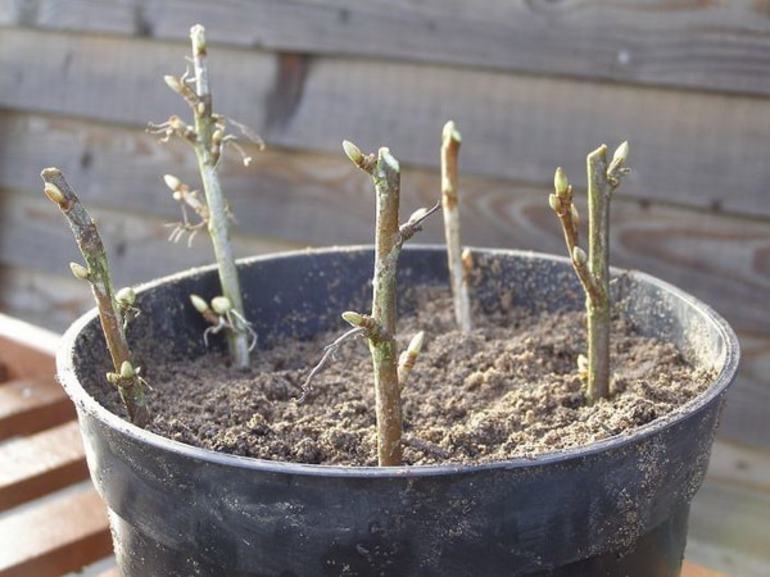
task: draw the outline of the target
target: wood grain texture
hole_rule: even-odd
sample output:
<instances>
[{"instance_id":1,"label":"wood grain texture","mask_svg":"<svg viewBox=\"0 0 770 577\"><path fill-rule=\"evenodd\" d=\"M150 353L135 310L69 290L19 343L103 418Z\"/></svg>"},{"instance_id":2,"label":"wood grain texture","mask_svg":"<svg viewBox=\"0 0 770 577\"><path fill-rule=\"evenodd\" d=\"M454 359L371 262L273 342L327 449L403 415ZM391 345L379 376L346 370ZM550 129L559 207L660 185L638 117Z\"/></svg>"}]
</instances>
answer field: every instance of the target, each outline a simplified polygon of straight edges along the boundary
<instances>
[{"instance_id":1,"label":"wood grain texture","mask_svg":"<svg viewBox=\"0 0 770 577\"><path fill-rule=\"evenodd\" d=\"M57 577L65 573L79 569L85 565L108 554L111 550L111 540L104 505L95 491L87 484L73 491L69 491L51 500L40 502L25 510L0 519L0 577Z\"/></svg>"},{"instance_id":2,"label":"wood grain texture","mask_svg":"<svg viewBox=\"0 0 770 577\"><path fill-rule=\"evenodd\" d=\"M342 139L350 138L367 150L386 143L402 161L422 166L437 167L439 131L448 117L457 121L464 136L462 171L544 184L549 182L555 166L563 165L575 183L583 183L585 152L605 140L612 146L627 137L631 142L630 166L635 170L623 186L626 196L769 217L770 209L764 193L769 171L763 147L770 138L770 101L745 97L681 92L538 77L516 76L483 71L370 60L319 57L311 59L252 50L219 49L211 51L211 65L218 109L257 129L272 146L337 152ZM183 111L183 105L161 80L162 74L181 71L185 46L148 40L69 35L8 29L0 33L0 106L139 125ZM13 139L6 139L4 150L19 146Z\"/></svg>"},{"instance_id":3,"label":"wood grain texture","mask_svg":"<svg viewBox=\"0 0 770 577\"><path fill-rule=\"evenodd\" d=\"M58 335L40 327L31 325L23 321L0 314L0 380L47 377L54 372L54 361L52 355L58 343ZM0 285L2 285L2 273L0 273Z\"/></svg>"},{"instance_id":4,"label":"wood grain texture","mask_svg":"<svg viewBox=\"0 0 770 577\"><path fill-rule=\"evenodd\" d=\"M737 445L717 442L714 447L708 473L703 486L693 501L690 516L687 557L731 575L746 577L766 577L770 561L770 525L766 522L770 515L770 457L767 452L761 452Z\"/></svg>"},{"instance_id":5,"label":"wood grain texture","mask_svg":"<svg viewBox=\"0 0 770 577\"><path fill-rule=\"evenodd\" d=\"M16 435L30 434L71 420L75 415L74 407L52 374L46 378L14 380L0 384L0 440Z\"/></svg>"},{"instance_id":6,"label":"wood grain texture","mask_svg":"<svg viewBox=\"0 0 770 577\"><path fill-rule=\"evenodd\" d=\"M88 474L83 446L77 421L70 421L62 425L48 429L30 436L13 439L0 445L0 511L47 494L64 487L86 479Z\"/></svg>"},{"instance_id":7,"label":"wood grain texture","mask_svg":"<svg viewBox=\"0 0 770 577\"><path fill-rule=\"evenodd\" d=\"M256 46L278 51L383 58L482 67L497 70L566 75L584 78L768 94L770 90L770 26L765 18L770 5L765 1L724 3L664 0L632 0L610 3L593 0L567 0L555 3L547 0L487 0L481 8L472 0L424 0L418 3L409 1L301 0L227 0L214 2L198 0L5 0L5 10L0 10L0 23L49 29L123 34L168 39L185 39L190 24L199 22L207 26L211 40L247 47Z\"/></svg>"}]
</instances>

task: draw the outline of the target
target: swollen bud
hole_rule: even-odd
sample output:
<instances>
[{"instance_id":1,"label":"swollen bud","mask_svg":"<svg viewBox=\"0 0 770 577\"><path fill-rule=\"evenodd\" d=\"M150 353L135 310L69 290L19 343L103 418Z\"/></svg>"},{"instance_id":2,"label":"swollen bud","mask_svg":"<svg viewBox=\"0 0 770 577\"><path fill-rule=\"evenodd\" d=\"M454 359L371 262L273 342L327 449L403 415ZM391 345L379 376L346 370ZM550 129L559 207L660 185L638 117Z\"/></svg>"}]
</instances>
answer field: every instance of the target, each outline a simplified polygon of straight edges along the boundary
<instances>
[{"instance_id":1,"label":"swollen bud","mask_svg":"<svg viewBox=\"0 0 770 577\"><path fill-rule=\"evenodd\" d=\"M358 327L362 325L364 321L363 315L353 311L344 311L341 316L344 320L354 327Z\"/></svg>"},{"instance_id":2,"label":"swollen bud","mask_svg":"<svg viewBox=\"0 0 770 577\"><path fill-rule=\"evenodd\" d=\"M72 273L77 279L82 280L88 280L89 276L89 270L85 267L79 263L71 262L70 265L70 269Z\"/></svg>"},{"instance_id":3,"label":"swollen bud","mask_svg":"<svg viewBox=\"0 0 770 577\"><path fill-rule=\"evenodd\" d=\"M190 300L192 304L197 311L202 314L208 311L209 307L205 300L199 296L195 294L190 294Z\"/></svg>"},{"instance_id":4,"label":"swollen bud","mask_svg":"<svg viewBox=\"0 0 770 577\"><path fill-rule=\"evenodd\" d=\"M178 93L181 93L183 89L183 85L180 79L172 75L165 75L164 78L165 83L167 84L169 88Z\"/></svg>"},{"instance_id":5,"label":"swollen bud","mask_svg":"<svg viewBox=\"0 0 770 577\"><path fill-rule=\"evenodd\" d=\"M612 164L616 164L620 165L624 164L627 160L628 155L629 151L629 146L628 141L625 141L618 146L613 155Z\"/></svg>"},{"instance_id":6,"label":"swollen bud","mask_svg":"<svg viewBox=\"0 0 770 577\"><path fill-rule=\"evenodd\" d=\"M120 378L127 379L132 378L137 374L133 366L130 362L126 360L121 364L120 371Z\"/></svg>"},{"instance_id":7,"label":"swollen bud","mask_svg":"<svg viewBox=\"0 0 770 577\"><path fill-rule=\"evenodd\" d=\"M345 153L352 162L356 165L360 167L362 166L364 160L364 156L361 150L353 143L345 139L342 144Z\"/></svg>"},{"instance_id":8,"label":"swollen bud","mask_svg":"<svg viewBox=\"0 0 770 577\"><path fill-rule=\"evenodd\" d=\"M562 167L558 167L555 172L554 177L554 185L555 191L558 196L563 196L568 193L569 183L566 174Z\"/></svg>"},{"instance_id":9,"label":"swollen bud","mask_svg":"<svg viewBox=\"0 0 770 577\"><path fill-rule=\"evenodd\" d=\"M552 210L557 213L561 213L562 209L562 205L561 201L557 195L551 192L548 199L549 205Z\"/></svg>"},{"instance_id":10,"label":"swollen bud","mask_svg":"<svg viewBox=\"0 0 770 577\"><path fill-rule=\"evenodd\" d=\"M407 352L414 355L418 355L421 351L424 343L425 333L424 331L419 331L411 339L407 348Z\"/></svg>"},{"instance_id":11,"label":"swollen bud","mask_svg":"<svg viewBox=\"0 0 770 577\"><path fill-rule=\"evenodd\" d=\"M179 190L182 186L182 182L176 176L169 174L163 176L164 182L169 189L175 192Z\"/></svg>"},{"instance_id":12,"label":"swollen bud","mask_svg":"<svg viewBox=\"0 0 770 577\"><path fill-rule=\"evenodd\" d=\"M136 298L136 294L134 290L130 287L124 287L117 291L116 295L116 299L118 303L124 306L131 306L135 304Z\"/></svg>"},{"instance_id":13,"label":"swollen bud","mask_svg":"<svg viewBox=\"0 0 770 577\"><path fill-rule=\"evenodd\" d=\"M232 303L227 297L223 296L217 296L212 299L211 304L212 309L219 315L224 315L232 309Z\"/></svg>"},{"instance_id":14,"label":"swollen bud","mask_svg":"<svg viewBox=\"0 0 770 577\"><path fill-rule=\"evenodd\" d=\"M414 224L418 222L424 218L428 213L428 208L419 208L412 213L408 219L408 224Z\"/></svg>"},{"instance_id":15,"label":"swollen bud","mask_svg":"<svg viewBox=\"0 0 770 577\"><path fill-rule=\"evenodd\" d=\"M574 204L570 206L571 219L574 225L577 226L579 225L580 219L578 211Z\"/></svg>"},{"instance_id":16,"label":"swollen bud","mask_svg":"<svg viewBox=\"0 0 770 577\"><path fill-rule=\"evenodd\" d=\"M44 192L47 197L53 202L60 206L66 205L66 199L64 195L61 191L58 186L50 182L46 182L44 185Z\"/></svg>"},{"instance_id":17,"label":"swollen bud","mask_svg":"<svg viewBox=\"0 0 770 577\"><path fill-rule=\"evenodd\" d=\"M587 255L583 249L575 245L573 252L572 257L575 262L582 265L587 262Z\"/></svg>"}]
</instances>

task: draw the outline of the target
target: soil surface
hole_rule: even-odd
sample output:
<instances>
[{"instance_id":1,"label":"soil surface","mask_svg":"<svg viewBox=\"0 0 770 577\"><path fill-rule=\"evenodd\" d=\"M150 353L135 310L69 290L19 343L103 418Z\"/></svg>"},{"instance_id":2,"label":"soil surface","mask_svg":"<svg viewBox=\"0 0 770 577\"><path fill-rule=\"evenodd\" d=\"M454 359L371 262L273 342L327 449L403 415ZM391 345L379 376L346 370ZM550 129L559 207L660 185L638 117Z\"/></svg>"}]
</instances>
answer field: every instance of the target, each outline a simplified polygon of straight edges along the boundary
<instances>
[{"instance_id":1,"label":"soil surface","mask_svg":"<svg viewBox=\"0 0 770 577\"><path fill-rule=\"evenodd\" d=\"M612 397L588 406L576 367L578 355L585 351L584 313L532 313L506 305L505 298L496 311L475 312L476 327L469 335L455 331L450 297L446 290L428 289L417 314L399 319L399 340L402 350L416 330L426 330L425 346L403 391L405 464L465 463L507 459L569 448L620 435L628 435L640 426L670 415L708 388L715 375L710 371L692 368L673 345L640 336L621 317L613 320L612 371ZM324 370L316 376L303 402L297 401L310 368L319 360L324 346L337 338L345 329L341 321L339 331L318 335L312 342L284 341L254 355L253 366L247 372L228 368L224 357L213 353L180 366L178 362L155 365L151 374L153 419L149 430L182 442L227 453L276 460L329 465L377 465L371 359L365 342L360 336L345 343ZM101 401L118 412L116 394L102 395Z\"/></svg>"}]
</instances>

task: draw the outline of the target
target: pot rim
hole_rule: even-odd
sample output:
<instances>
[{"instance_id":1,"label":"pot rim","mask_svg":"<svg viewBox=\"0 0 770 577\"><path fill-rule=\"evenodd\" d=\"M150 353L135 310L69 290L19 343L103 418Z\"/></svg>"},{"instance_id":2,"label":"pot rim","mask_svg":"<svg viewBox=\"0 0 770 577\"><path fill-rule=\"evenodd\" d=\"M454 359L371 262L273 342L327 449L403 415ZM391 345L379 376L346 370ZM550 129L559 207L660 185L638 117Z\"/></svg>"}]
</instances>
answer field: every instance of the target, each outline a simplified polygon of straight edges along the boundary
<instances>
[{"instance_id":1,"label":"pot rim","mask_svg":"<svg viewBox=\"0 0 770 577\"><path fill-rule=\"evenodd\" d=\"M297 475L355 478L428 477L502 469L521 468L563 463L575 459L580 459L642 441L663 430L674 426L689 416L704 409L734 381L740 358L740 346L734 331L724 319L708 305L677 287L646 273L612 267L613 274L622 273L671 293L689 305L711 325L725 343L724 364L708 390L670 416L657 419L639 428L631 435L619 435L573 448L513 459L465 464L406 465L388 467L323 465L276 461L228 454L179 442L140 428L106 409L83 388L75 372L72 353L77 336L98 315L95 307L76 319L63 335L56 356L57 376L64 389L80 411L84 411L104 424L133 439L163 450L217 465L250 469L256 471ZM373 245L346 245L319 248L285 251L238 259L238 265L249 264L282 258L345 252L373 251ZM515 258L533 259L570 264L568 257L524 250L492 248L468 247L472 252L493 252ZM148 291L166 283L215 270L217 265L206 265L173 274L136 286L137 293ZM446 250L442 244L422 244L404 248L410 251L427 251Z\"/></svg>"}]
</instances>

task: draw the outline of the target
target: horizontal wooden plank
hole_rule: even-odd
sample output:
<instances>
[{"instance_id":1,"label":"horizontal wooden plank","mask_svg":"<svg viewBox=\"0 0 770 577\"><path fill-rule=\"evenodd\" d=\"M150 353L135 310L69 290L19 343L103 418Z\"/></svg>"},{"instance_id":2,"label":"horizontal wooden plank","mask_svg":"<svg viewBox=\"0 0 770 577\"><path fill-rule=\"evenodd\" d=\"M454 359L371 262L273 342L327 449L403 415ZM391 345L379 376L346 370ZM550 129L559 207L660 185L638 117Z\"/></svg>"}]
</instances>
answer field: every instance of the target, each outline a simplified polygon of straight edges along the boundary
<instances>
[{"instance_id":1,"label":"horizontal wooden plank","mask_svg":"<svg viewBox=\"0 0 770 577\"><path fill-rule=\"evenodd\" d=\"M30 434L71 420L75 415L74 407L60 386L52 375L46 378L28 379L19 379L0 384L0 440L16 435Z\"/></svg>"},{"instance_id":2,"label":"horizontal wooden plank","mask_svg":"<svg viewBox=\"0 0 770 577\"><path fill-rule=\"evenodd\" d=\"M82 442L77 421L71 421L63 425L51 428L30 436L10 440L0 445L0 511L31 500L87 478L88 474Z\"/></svg>"},{"instance_id":3,"label":"horizontal wooden plank","mask_svg":"<svg viewBox=\"0 0 770 577\"><path fill-rule=\"evenodd\" d=\"M32 507L0 519L0 577L57 577L69 571L74 571L108 554L111 550L111 540L104 505L94 490L87 485L75 493L70 491L52 500L44 501Z\"/></svg>"},{"instance_id":4,"label":"horizontal wooden plank","mask_svg":"<svg viewBox=\"0 0 770 577\"><path fill-rule=\"evenodd\" d=\"M770 100L609 85L404 63L321 57L311 59L250 50L220 49L210 51L217 108L260 131L271 145L339 152L339 141L348 137L368 149L387 143L404 162L436 167L440 129L447 117L456 119L464 136L463 171L545 184L550 181L555 166L563 164L577 185L583 182L585 152L602 142L630 138L632 173L623 188L623 195L768 217L770 208L763 195L770 170L762 152L770 136ZM0 106L72 115L120 123L141 124L183 111L183 105L161 80L162 74L181 70L186 47L181 44L6 29L0 37ZM137 170L131 155L160 154L127 148L117 172ZM21 144L8 137L0 157L21 155L12 149ZM89 156L66 150L73 161L89 162Z\"/></svg>"},{"instance_id":5,"label":"horizontal wooden plank","mask_svg":"<svg viewBox=\"0 0 770 577\"><path fill-rule=\"evenodd\" d=\"M0 309L16 317L23 318L33 323L61 333L81 314L93 306L93 299L86 287L72 276L66 276L64 271L58 270L59 274L45 273L22 267L13 267L0 265ZM53 374L53 369L46 374Z\"/></svg>"},{"instance_id":6,"label":"horizontal wooden plank","mask_svg":"<svg viewBox=\"0 0 770 577\"><path fill-rule=\"evenodd\" d=\"M770 511L770 453L751 449L743 446L717 441L714 446L704 486L694 499L691 510L688 547L686 553L688 558L705 566L712 567L730 575L745 577L764 577L770 564L770 551L767 547L770 537L766 520Z\"/></svg>"},{"instance_id":7,"label":"horizontal wooden plank","mask_svg":"<svg viewBox=\"0 0 770 577\"><path fill-rule=\"evenodd\" d=\"M48 377L54 373L54 355L58 340L58 335L40 327L34 326L17 319L0 314L0 364L3 368L1 380L34 377ZM0 284L2 281L2 275L0 271Z\"/></svg>"},{"instance_id":8,"label":"horizontal wooden plank","mask_svg":"<svg viewBox=\"0 0 770 577\"><path fill-rule=\"evenodd\" d=\"M725 574L716 572L694 564L686 560L685 559L682 570L682 577L727 577Z\"/></svg>"},{"instance_id":9,"label":"horizontal wooden plank","mask_svg":"<svg viewBox=\"0 0 770 577\"><path fill-rule=\"evenodd\" d=\"M101 235L107 245L116 284L131 284L152 279L161 271L170 272L213 262L213 251L205 234L196 237L191 248L184 242L168 243L169 229L166 221L112 210L104 210L94 205L89 209L99 225ZM0 222L9 224L0 230L0 252L3 262L16 266L30 265L43 271L67 271L69 261L82 261L69 229L62 217L46 199L39 196L0 193L0 205L3 209ZM296 244L275 240L238 236L233 239L236 253L243 256L296 247ZM88 293L88 284L82 284L83 293ZM25 225L10 225L12 221Z\"/></svg>"},{"instance_id":10,"label":"horizontal wooden plank","mask_svg":"<svg viewBox=\"0 0 770 577\"><path fill-rule=\"evenodd\" d=\"M560 74L586 78L770 94L770 26L765 19L767 2L712 3L636 0L608 3L597 0L556 2L515 0L487 0L481 10L473 0L374 1L331 0L321 3L314 0L252 0L221 0L217 2L197 0L5 0L12 5L0 13L0 23L50 29L112 33L179 39L186 37L188 23L201 22L208 27L211 39L224 43L282 51L334 55L363 56L465 65L538 74Z\"/></svg>"}]
</instances>

